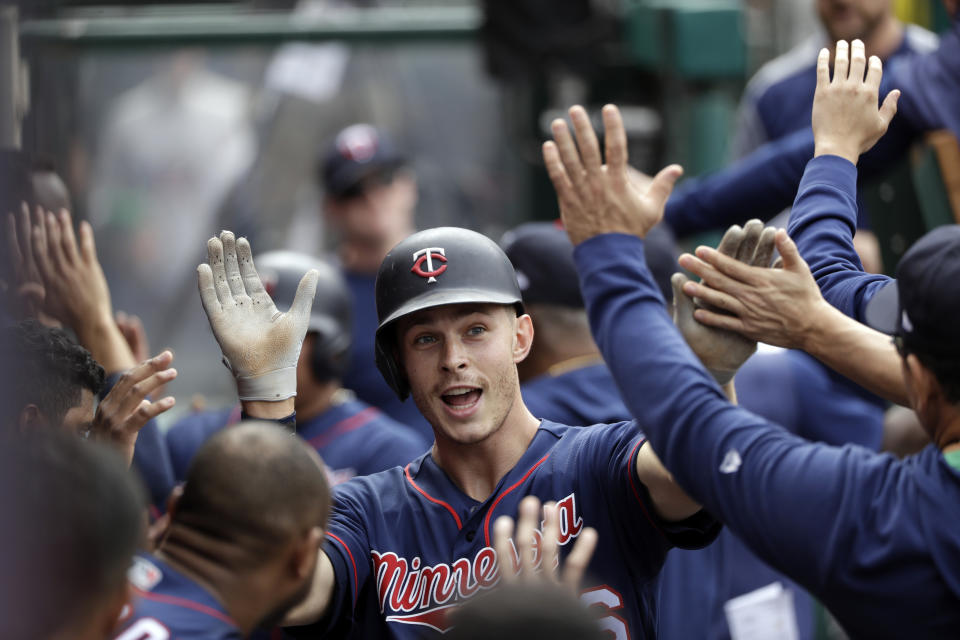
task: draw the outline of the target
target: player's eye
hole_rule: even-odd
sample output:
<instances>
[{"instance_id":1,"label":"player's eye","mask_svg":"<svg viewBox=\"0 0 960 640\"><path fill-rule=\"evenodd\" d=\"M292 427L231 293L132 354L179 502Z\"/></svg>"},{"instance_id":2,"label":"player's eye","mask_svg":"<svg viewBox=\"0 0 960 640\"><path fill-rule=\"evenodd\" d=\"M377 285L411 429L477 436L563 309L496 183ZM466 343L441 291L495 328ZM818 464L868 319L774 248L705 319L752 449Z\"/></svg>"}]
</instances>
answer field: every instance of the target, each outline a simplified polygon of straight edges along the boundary
<instances>
[{"instance_id":1,"label":"player's eye","mask_svg":"<svg viewBox=\"0 0 960 640\"><path fill-rule=\"evenodd\" d=\"M474 325L468 329L467 334L471 336L480 336L486 332L486 327L479 325Z\"/></svg>"},{"instance_id":2,"label":"player's eye","mask_svg":"<svg viewBox=\"0 0 960 640\"><path fill-rule=\"evenodd\" d=\"M428 334L423 334L416 336L413 340L413 344L417 346L423 346L432 344L436 342L436 337L432 335Z\"/></svg>"}]
</instances>

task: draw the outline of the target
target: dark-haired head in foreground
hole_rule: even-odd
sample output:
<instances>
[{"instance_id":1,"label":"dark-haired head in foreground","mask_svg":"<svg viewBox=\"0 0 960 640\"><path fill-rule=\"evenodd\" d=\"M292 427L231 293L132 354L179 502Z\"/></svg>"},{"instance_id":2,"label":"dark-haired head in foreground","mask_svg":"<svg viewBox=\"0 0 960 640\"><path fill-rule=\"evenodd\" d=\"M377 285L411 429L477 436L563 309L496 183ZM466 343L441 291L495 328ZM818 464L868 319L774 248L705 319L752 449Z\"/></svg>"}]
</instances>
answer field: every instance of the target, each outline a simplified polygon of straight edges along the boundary
<instances>
[{"instance_id":1,"label":"dark-haired head in foreground","mask_svg":"<svg viewBox=\"0 0 960 640\"><path fill-rule=\"evenodd\" d=\"M45 430L17 436L0 435L0 503L4 513L0 526L0 638L90 640L110 637L123 606L129 601L126 572L142 534L144 499L138 483L115 452L92 442L85 442L69 434Z\"/></svg>"},{"instance_id":2,"label":"dark-haired head in foreground","mask_svg":"<svg viewBox=\"0 0 960 640\"><path fill-rule=\"evenodd\" d=\"M61 428L74 433L83 434L89 429L94 410L93 399L104 383L104 370L92 357L88 351L70 338L64 331L44 326L33 320L26 320L0 329L0 426L3 430L22 433L38 428Z\"/></svg>"},{"instance_id":3,"label":"dark-haired head in foreground","mask_svg":"<svg viewBox=\"0 0 960 640\"><path fill-rule=\"evenodd\" d=\"M171 525L157 552L160 558L189 575L201 578L214 592L243 632L248 633L254 626L277 624L285 612L304 598L309 589L330 508L330 494L322 461L314 450L293 434L269 422L248 422L220 431L203 446L192 461L182 493L173 495L169 507Z\"/></svg>"}]
</instances>

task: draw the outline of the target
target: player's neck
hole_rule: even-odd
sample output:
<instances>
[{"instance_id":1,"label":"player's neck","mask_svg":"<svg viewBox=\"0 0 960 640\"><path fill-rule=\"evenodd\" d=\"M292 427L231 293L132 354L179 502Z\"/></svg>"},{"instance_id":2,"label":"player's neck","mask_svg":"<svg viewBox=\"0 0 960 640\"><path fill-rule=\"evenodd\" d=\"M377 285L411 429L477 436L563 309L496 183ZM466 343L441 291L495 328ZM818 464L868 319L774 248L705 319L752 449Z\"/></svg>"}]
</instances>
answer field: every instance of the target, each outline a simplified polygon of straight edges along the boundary
<instances>
[{"instance_id":1,"label":"player's neck","mask_svg":"<svg viewBox=\"0 0 960 640\"><path fill-rule=\"evenodd\" d=\"M265 585L246 573L238 573L235 568L250 563L245 551L236 546L210 540L205 536L186 527L171 525L170 530L156 554L162 560L209 592L223 607L245 637L251 633L257 625L270 611L263 608L265 602L270 602L272 598L269 585Z\"/></svg>"},{"instance_id":2,"label":"player's neck","mask_svg":"<svg viewBox=\"0 0 960 640\"><path fill-rule=\"evenodd\" d=\"M948 453L960 450L960 408L953 404L945 403L941 411L942 416L939 422L940 425L936 432L934 439L937 445L944 453Z\"/></svg>"},{"instance_id":3,"label":"player's neck","mask_svg":"<svg viewBox=\"0 0 960 640\"><path fill-rule=\"evenodd\" d=\"M514 467L526 451L539 427L539 420L533 416L523 403L518 393L514 404L500 429L481 442L466 444L453 442L438 435L432 450L433 459L465 494L477 501L483 501L491 495L502 477Z\"/></svg>"},{"instance_id":4,"label":"player's neck","mask_svg":"<svg viewBox=\"0 0 960 640\"><path fill-rule=\"evenodd\" d=\"M298 422L304 422L312 419L326 412L336 403L335 399L343 396L339 380L325 383L317 383L305 393L297 395L296 414Z\"/></svg>"}]
</instances>

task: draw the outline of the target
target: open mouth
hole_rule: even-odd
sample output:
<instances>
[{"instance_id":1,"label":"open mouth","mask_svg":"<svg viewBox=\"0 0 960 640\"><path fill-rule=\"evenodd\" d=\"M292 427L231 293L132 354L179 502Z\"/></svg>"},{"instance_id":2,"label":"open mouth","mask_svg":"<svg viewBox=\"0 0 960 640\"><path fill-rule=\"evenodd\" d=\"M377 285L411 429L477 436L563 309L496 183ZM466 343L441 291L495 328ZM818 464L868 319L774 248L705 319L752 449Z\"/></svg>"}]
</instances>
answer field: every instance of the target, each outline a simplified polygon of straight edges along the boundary
<instances>
[{"instance_id":1,"label":"open mouth","mask_svg":"<svg viewBox=\"0 0 960 640\"><path fill-rule=\"evenodd\" d=\"M475 405L479 400L482 394L482 389L470 387L459 387L449 390L440 397L446 405L454 409L466 409Z\"/></svg>"}]
</instances>

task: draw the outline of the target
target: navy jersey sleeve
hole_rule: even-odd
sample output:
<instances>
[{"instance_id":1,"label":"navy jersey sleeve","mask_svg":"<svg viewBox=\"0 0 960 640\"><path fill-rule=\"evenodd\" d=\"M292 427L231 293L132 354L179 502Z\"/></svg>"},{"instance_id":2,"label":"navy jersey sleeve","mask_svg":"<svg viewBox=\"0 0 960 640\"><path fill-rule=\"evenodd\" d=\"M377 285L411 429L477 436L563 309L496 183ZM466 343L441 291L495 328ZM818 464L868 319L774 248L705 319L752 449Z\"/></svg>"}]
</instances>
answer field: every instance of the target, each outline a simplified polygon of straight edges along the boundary
<instances>
[{"instance_id":1,"label":"navy jersey sleeve","mask_svg":"<svg viewBox=\"0 0 960 640\"><path fill-rule=\"evenodd\" d=\"M886 275L865 274L853 243L857 216L856 193L857 168L850 162L837 156L824 155L813 159L807 165L791 214L788 231L810 268L825 299L844 313L863 322L863 309L873 295L891 280Z\"/></svg>"},{"instance_id":2,"label":"navy jersey sleeve","mask_svg":"<svg viewBox=\"0 0 960 640\"><path fill-rule=\"evenodd\" d=\"M858 560L847 556L858 532L863 526L889 527L882 510L875 513L876 523L861 522L864 506L880 489L894 460L854 446L839 448L810 443L729 402L682 339L666 313L661 296L644 263L642 241L633 236L610 234L590 239L577 247L575 253L594 336L631 411L641 423L662 461L688 493L726 523L764 559L810 588L819 587Z\"/></svg>"}]
</instances>

